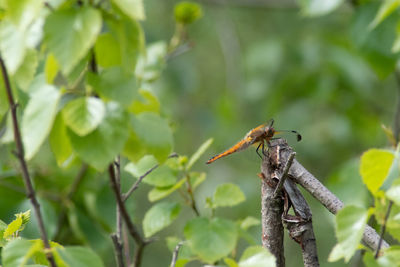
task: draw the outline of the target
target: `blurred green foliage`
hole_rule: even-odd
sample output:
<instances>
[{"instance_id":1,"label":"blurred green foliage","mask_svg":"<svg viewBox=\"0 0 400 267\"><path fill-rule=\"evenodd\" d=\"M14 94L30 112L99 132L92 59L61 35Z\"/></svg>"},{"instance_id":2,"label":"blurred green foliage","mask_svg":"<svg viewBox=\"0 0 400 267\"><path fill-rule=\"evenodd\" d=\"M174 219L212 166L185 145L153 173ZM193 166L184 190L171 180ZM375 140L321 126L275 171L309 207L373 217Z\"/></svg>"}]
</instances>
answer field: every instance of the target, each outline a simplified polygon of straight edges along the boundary
<instances>
[{"instance_id":1,"label":"blurred green foliage","mask_svg":"<svg viewBox=\"0 0 400 267\"><path fill-rule=\"evenodd\" d=\"M303 140L297 144L294 137L286 136L297 153L297 159L347 203L365 208L349 208L350 213L357 211L364 223L366 210L376 200L375 224L381 224L390 198L398 211L397 182L384 194L378 190L387 175L382 170L370 169L371 165L379 164L387 173L396 152L378 151L391 155L384 163L376 153L361 162L361 179L358 167L361 153L369 148L388 145L381 124L392 125L399 85L394 76L399 56L399 20L396 1L320 1L316 0L282 1L212 1L186 2L153 0L141 1L118 0L108 1L88 0L84 1L52 0L47 2L52 8L44 8L44 1L1 1L0 50L12 79L13 91L17 100L29 167L36 188L50 238L64 246L81 245L57 250L66 262L72 259L80 260L85 253L97 262L100 254L105 266L115 266L110 233L115 231L115 200L110 188L107 174L102 172L117 154L121 154L121 188L124 193L152 166L161 164L152 174L146 177L126 204L134 222L149 236L155 235L160 239L146 247L142 266L168 265L175 245L186 238L177 263L191 267L201 265L195 259L235 266L244 266L256 256L266 264L272 260L270 255L251 245L260 244L260 199L258 174L260 161L254 151L240 152L208 166L202 163L212 155L229 147L252 128L274 117L277 129L294 129L302 134ZM10 118L3 80L0 78L0 219L0 234L17 213L29 209L17 162L12 153L14 149ZM335 218L305 193L313 211L313 220L321 266L344 266L344 261L328 262L328 256L335 244ZM288 239L286 245L287 266L297 266L301 261L299 246ZM22 254L33 245L40 252L42 243L23 239L10 244L7 250ZM23 232L25 239L38 238L36 220L33 216ZM342 215L337 218L337 230L358 222ZM388 227L389 233L397 239L398 219L392 214ZM82 165L82 161L90 165L76 189L73 184ZM100 70L86 71L94 54ZM346 256L346 261L353 255L356 245L353 241ZM361 256L357 253L348 264L361 262ZM197 203L199 218L191 207L193 200ZM381 175L379 181L369 175L375 171ZM180 156L167 159L173 149ZM397 251L393 250L386 258L395 258ZM216 243L212 250L203 243ZM363 260L373 260L368 251ZM43 36L36 31L43 26Z\"/></svg>"}]
</instances>

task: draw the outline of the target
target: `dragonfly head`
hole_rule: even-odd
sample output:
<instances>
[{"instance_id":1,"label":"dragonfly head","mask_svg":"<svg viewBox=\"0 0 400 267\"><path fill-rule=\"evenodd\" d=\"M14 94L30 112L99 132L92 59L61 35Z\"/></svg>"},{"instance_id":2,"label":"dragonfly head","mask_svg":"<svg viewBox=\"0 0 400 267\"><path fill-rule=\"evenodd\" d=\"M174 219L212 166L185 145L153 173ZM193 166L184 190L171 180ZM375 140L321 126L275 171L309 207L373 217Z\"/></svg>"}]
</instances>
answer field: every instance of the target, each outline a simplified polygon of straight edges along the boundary
<instances>
[{"instance_id":1,"label":"dragonfly head","mask_svg":"<svg viewBox=\"0 0 400 267\"><path fill-rule=\"evenodd\" d=\"M273 137L275 133L275 129L272 127L268 127L270 126L266 127L265 133L267 138L271 138Z\"/></svg>"}]
</instances>

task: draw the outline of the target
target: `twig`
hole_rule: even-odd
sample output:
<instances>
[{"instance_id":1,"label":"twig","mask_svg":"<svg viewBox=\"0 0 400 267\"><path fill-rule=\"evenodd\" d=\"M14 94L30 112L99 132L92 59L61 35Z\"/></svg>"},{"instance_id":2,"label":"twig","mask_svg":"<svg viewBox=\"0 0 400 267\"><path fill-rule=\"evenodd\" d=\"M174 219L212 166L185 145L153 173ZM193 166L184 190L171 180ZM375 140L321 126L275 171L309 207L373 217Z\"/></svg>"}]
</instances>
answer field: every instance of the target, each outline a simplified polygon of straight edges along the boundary
<instances>
[{"instance_id":1,"label":"twig","mask_svg":"<svg viewBox=\"0 0 400 267\"><path fill-rule=\"evenodd\" d=\"M155 164L153 167L148 170L141 176L138 179L125 194L122 194L122 200L125 201L129 198L132 193L137 189L144 178L157 168L159 167L159 164ZM167 157L169 158L178 157L178 154L174 152Z\"/></svg>"},{"instance_id":2,"label":"twig","mask_svg":"<svg viewBox=\"0 0 400 267\"><path fill-rule=\"evenodd\" d=\"M286 179L284 187L287 194L289 198L296 216L293 216L286 214L283 218L286 224L287 229L289 230L289 234L292 239L299 243L302 249L303 261L305 267L315 267L319 266L316 241L315 236L313 231L312 220L312 214L307 202L294 182L290 179Z\"/></svg>"},{"instance_id":3,"label":"twig","mask_svg":"<svg viewBox=\"0 0 400 267\"><path fill-rule=\"evenodd\" d=\"M200 214L197 208L197 207L194 196L190 180L190 178L189 174L187 174L185 175L186 181L187 191L190 197L190 205L192 209L198 217Z\"/></svg>"},{"instance_id":4,"label":"twig","mask_svg":"<svg viewBox=\"0 0 400 267\"><path fill-rule=\"evenodd\" d=\"M394 202L390 200L385 216L384 221L382 227L381 233L380 235L378 244L375 255L375 259L377 259L379 257L379 253L382 245L383 239L384 234L385 234L387 222L390 214L393 203Z\"/></svg>"},{"instance_id":5,"label":"twig","mask_svg":"<svg viewBox=\"0 0 400 267\"><path fill-rule=\"evenodd\" d=\"M117 204L116 211L116 233L111 235L114 244L114 248L116 252L116 256L118 265L118 267L124 267L123 254L122 230L122 221L120 208ZM120 171L120 156L117 156L117 157L113 165L114 165L114 171L119 194L121 193L121 183L120 178L121 180Z\"/></svg>"},{"instance_id":6,"label":"twig","mask_svg":"<svg viewBox=\"0 0 400 267\"><path fill-rule=\"evenodd\" d=\"M119 241L117 235L114 233L110 235L113 242L114 248L114 250L116 257L117 266L120 267L124 267L123 252L122 254L123 249L122 245Z\"/></svg>"},{"instance_id":7,"label":"twig","mask_svg":"<svg viewBox=\"0 0 400 267\"><path fill-rule=\"evenodd\" d=\"M288 160L287 161L283 170L283 173L277 185L273 194L274 199L275 198L279 196L278 195L282 189L291 165L292 165L294 157L295 157L296 153L294 152L293 151L290 155Z\"/></svg>"},{"instance_id":8,"label":"twig","mask_svg":"<svg viewBox=\"0 0 400 267\"><path fill-rule=\"evenodd\" d=\"M176 246L173 252L170 267L175 267L177 259L178 259L178 255L180 247L183 245L183 241L180 241Z\"/></svg>"},{"instance_id":9,"label":"twig","mask_svg":"<svg viewBox=\"0 0 400 267\"><path fill-rule=\"evenodd\" d=\"M269 156L264 158L261 168L261 199L262 233L262 241L263 247L267 248L276 258L276 267L285 267L284 247L283 238L284 236L282 220L283 210L284 205L283 198L274 198L273 196L275 187L277 182L273 180L276 179L275 173L271 172L271 168L270 163L267 159L269 158L271 151L268 151Z\"/></svg>"},{"instance_id":10,"label":"twig","mask_svg":"<svg viewBox=\"0 0 400 267\"><path fill-rule=\"evenodd\" d=\"M138 178L138 179L126 193L122 195L122 200L125 201L129 198L132 193L138 188L140 183L141 183L144 178L157 168L158 168L159 164L157 164L155 165L144 173L143 175Z\"/></svg>"},{"instance_id":11,"label":"twig","mask_svg":"<svg viewBox=\"0 0 400 267\"><path fill-rule=\"evenodd\" d=\"M137 247L134 259L133 266L140 266L144 247L151 241L144 240L134 224L133 223L126 209L125 205L118 188L116 177L113 164L110 164L108 168L109 175L112 189L115 195L116 200L121 212L122 217L124 220L130 234L135 241L137 245Z\"/></svg>"},{"instance_id":12,"label":"twig","mask_svg":"<svg viewBox=\"0 0 400 267\"><path fill-rule=\"evenodd\" d=\"M35 215L37 219L42 241L43 241L45 250L46 257L52 267L57 266L52 252L45 228L43 219L40 208L40 204L38 203L31 179L25 159L24 148L22 142L21 134L19 129L16 111L17 105L15 104L10 83L8 74L2 57L0 57L0 64L7 95L12 117L13 128L15 144L17 149L16 154L21 166L22 175L24 182L26 190L27 197L29 198L34 210Z\"/></svg>"}]
</instances>

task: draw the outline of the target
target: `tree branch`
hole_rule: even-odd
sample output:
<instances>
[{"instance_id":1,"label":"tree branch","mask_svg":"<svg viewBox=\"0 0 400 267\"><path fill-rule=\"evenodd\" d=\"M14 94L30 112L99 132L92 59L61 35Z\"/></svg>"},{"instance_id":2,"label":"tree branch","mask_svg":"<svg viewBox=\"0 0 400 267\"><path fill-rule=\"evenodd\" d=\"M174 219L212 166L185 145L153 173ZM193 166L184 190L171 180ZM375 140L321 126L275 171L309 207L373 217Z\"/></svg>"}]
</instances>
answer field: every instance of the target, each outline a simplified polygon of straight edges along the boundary
<instances>
[{"instance_id":1,"label":"tree branch","mask_svg":"<svg viewBox=\"0 0 400 267\"><path fill-rule=\"evenodd\" d=\"M272 166L273 162L269 161L269 159L275 157L274 151L270 150L264 159L261 168L261 202L262 226L262 241L263 247L267 248L276 258L276 267L285 267L284 246L283 240L284 236L282 219L284 203L282 197L276 198L273 197L275 188L277 184L278 175L272 170L276 169L276 166Z\"/></svg>"},{"instance_id":2,"label":"tree branch","mask_svg":"<svg viewBox=\"0 0 400 267\"><path fill-rule=\"evenodd\" d=\"M37 200L35 192L33 187L32 182L25 159L24 148L22 143L22 139L18 123L17 116L16 112L17 106L14 100L7 70L2 57L0 57L0 65L2 73L6 91L11 112L13 128L15 142L17 151L15 153L20 163L21 167L22 175L24 182L27 196L30 200L37 220L42 240L44 244L45 251L46 257L52 267L57 266L52 252L45 228L43 219L40 208L40 205Z\"/></svg>"},{"instance_id":3,"label":"tree branch","mask_svg":"<svg viewBox=\"0 0 400 267\"><path fill-rule=\"evenodd\" d=\"M335 214L344 207L344 204L315 177L309 172L295 159L289 171L289 176L294 181L299 184L304 188L315 198L323 205L332 213ZM376 251L378 247L379 240L379 236L373 228L367 225L364 231L362 242L366 245L373 250ZM271 146L282 146L281 151L284 147L288 147L287 143L283 139L271 140ZM382 247L385 248L390 247L383 239L382 243ZM284 153L288 153L289 150Z\"/></svg>"},{"instance_id":4,"label":"tree branch","mask_svg":"<svg viewBox=\"0 0 400 267\"><path fill-rule=\"evenodd\" d=\"M128 231L134 240L137 245L137 247L134 259L133 266L140 266L144 247L149 244L149 240L144 240L136 227L133 223L127 211L123 200L119 191L113 164L110 164L108 168L109 175L111 186L113 191L122 216L128 229Z\"/></svg>"},{"instance_id":5,"label":"tree branch","mask_svg":"<svg viewBox=\"0 0 400 267\"><path fill-rule=\"evenodd\" d=\"M183 245L183 241L180 241L176 246L173 252L170 267L175 267L177 259L178 259L178 255L180 247Z\"/></svg>"},{"instance_id":6,"label":"tree branch","mask_svg":"<svg viewBox=\"0 0 400 267\"><path fill-rule=\"evenodd\" d=\"M116 234L114 233L110 235L113 242L114 248L114 252L116 256L117 267L124 267L123 250L122 244L120 243Z\"/></svg>"},{"instance_id":7,"label":"tree branch","mask_svg":"<svg viewBox=\"0 0 400 267\"><path fill-rule=\"evenodd\" d=\"M292 239L299 243L302 249L303 261L305 267L315 267L319 266L316 241L315 236L313 231L312 220L312 214L307 202L296 185L290 178L285 181L285 189L292 205L296 216L292 216L285 213L283 219L286 224L286 228L289 230L289 234Z\"/></svg>"}]
</instances>

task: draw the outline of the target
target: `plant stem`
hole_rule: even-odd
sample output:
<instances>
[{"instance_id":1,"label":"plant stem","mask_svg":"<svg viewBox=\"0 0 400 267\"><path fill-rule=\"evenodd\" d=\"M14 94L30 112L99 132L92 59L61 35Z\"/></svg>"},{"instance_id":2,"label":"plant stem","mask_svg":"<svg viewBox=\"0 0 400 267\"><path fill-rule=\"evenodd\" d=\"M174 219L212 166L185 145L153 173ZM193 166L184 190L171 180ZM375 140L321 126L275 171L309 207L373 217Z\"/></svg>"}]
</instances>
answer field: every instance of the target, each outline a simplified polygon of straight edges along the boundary
<instances>
[{"instance_id":1,"label":"plant stem","mask_svg":"<svg viewBox=\"0 0 400 267\"><path fill-rule=\"evenodd\" d=\"M23 149L22 139L20 131L18 124L17 116L16 112L17 106L14 100L7 70L2 57L0 57L0 64L4 82L7 94L9 105L11 110L12 122L13 126L14 138L17 150L15 154L20 162L22 174L26 190L27 197L29 198L34 210L35 216L37 220L42 240L44 244L45 251L46 257L52 267L57 266L52 252L45 228L43 219L40 208L40 205L37 200L35 192L33 187L32 182L25 159L24 148Z\"/></svg>"}]
</instances>

